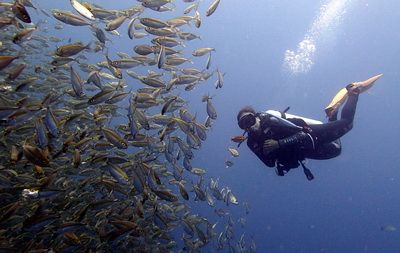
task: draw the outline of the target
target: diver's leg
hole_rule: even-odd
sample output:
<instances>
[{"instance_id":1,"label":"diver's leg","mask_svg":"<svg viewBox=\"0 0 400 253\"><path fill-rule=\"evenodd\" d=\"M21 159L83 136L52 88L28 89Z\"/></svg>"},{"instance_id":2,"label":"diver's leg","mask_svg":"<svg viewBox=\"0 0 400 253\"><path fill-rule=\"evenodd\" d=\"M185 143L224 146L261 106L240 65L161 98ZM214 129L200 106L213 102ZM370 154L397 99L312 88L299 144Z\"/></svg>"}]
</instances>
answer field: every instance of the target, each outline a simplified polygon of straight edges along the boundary
<instances>
[{"instance_id":1,"label":"diver's leg","mask_svg":"<svg viewBox=\"0 0 400 253\"><path fill-rule=\"evenodd\" d=\"M330 114L329 119L328 117L328 122L332 122L337 120L338 110L335 111L331 113L333 114Z\"/></svg>"},{"instance_id":2,"label":"diver's leg","mask_svg":"<svg viewBox=\"0 0 400 253\"><path fill-rule=\"evenodd\" d=\"M354 91L354 92L349 93L346 103L343 108L341 114L341 120L343 120L343 119L348 121L351 123L353 122L357 105L358 99L359 94L358 93Z\"/></svg>"},{"instance_id":3,"label":"diver's leg","mask_svg":"<svg viewBox=\"0 0 400 253\"><path fill-rule=\"evenodd\" d=\"M349 91L354 88L358 89L358 93L360 93L364 92L373 86L376 80L377 80L383 75L381 74L370 78L364 81L358 82L354 82L349 85L345 88L341 89L334 97L330 103L325 109L325 111L328 117L331 118L332 114L338 111L341 106L347 98Z\"/></svg>"},{"instance_id":4,"label":"diver's leg","mask_svg":"<svg viewBox=\"0 0 400 253\"><path fill-rule=\"evenodd\" d=\"M341 115L341 119L318 125L310 125L311 130L312 128L312 133L311 133L314 137L317 145L320 145L334 141L338 139L351 130L356 109L358 100L358 94L353 92L349 93L348 98L342 110Z\"/></svg>"},{"instance_id":5,"label":"diver's leg","mask_svg":"<svg viewBox=\"0 0 400 253\"><path fill-rule=\"evenodd\" d=\"M315 150L314 149L312 153L307 154L306 158L320 160L324 160L333 158L339 156L341 152L341 144L340 139L337 139L337 140L317 146Z\"/></svg>"}]
</instances>

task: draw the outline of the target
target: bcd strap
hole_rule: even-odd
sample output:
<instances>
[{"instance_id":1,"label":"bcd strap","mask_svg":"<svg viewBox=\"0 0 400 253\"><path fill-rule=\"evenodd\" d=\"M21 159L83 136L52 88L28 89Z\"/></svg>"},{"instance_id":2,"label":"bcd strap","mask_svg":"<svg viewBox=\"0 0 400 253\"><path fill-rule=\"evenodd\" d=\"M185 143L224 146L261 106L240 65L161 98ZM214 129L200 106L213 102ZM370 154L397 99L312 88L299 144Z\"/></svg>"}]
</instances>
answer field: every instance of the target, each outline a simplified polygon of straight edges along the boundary
<instances>
[{"instance_id":1,"label":"bcd strap","mask_svg":"<svg viewBox=\"0 0 400 253\"><path fill-rule=\"evenodd\" d=\"M303 161L299 161L303 168L303 171L309 181L313 180L314 178L313 174L312 173L303 163Z\"/></svg>"},{"instance_id":2,"label":"bcd strap","mask_svg":"<svg viewBox=\"0 0 400 253\"><path fill-rule=\"evenodd\" d=\"M281 113L281 117L284 119L286 119L286 113L290 108L290 107L289 105L286 109L280 112Z\"/></svg>"}]
</instances>

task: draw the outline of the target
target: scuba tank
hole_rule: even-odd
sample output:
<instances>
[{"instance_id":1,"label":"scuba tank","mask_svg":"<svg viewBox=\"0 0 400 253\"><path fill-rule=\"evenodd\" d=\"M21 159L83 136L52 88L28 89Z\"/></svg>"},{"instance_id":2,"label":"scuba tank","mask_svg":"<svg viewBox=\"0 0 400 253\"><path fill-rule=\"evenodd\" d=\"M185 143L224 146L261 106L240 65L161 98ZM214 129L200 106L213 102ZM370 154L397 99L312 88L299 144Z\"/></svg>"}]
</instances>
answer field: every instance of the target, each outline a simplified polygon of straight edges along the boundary
<instances>
[{"instance_id":1,"label":"scuba tank","mask_svg":"<svg viewBox=\"0 0 400 253\"><path fill-rule=\"evenodd\" d=\"M283 113L279 111L273 110L267 110L265 113L275 118L284 125L291 126L296 126L295 124L287 120L288 119L290 119L295 118L304 120L308 125L324 124L321 121L304 117L284 112ZM282 114L286 116L282 117Z\"/></svg>"}]
</instances>

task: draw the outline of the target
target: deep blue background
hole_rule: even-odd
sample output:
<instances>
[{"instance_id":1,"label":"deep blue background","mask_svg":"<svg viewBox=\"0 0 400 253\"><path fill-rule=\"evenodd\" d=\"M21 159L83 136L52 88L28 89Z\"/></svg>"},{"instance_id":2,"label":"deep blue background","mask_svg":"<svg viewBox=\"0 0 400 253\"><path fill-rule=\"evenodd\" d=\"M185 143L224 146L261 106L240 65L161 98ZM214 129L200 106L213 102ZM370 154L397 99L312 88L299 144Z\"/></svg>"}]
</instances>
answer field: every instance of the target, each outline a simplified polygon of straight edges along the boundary
<instances>
[{"instance_id":1,"label":"deep blue background","mask_svg":"<svg viewBox=\"0 0 400 253\"><path fill-rule=\"evenodd\" d=\"M220 91L213 88L215 77L187 95L192 113L197 113L199 118L205 118L205 104L201 104L200 97L208 92L214 96L213 102L218 112L218 118L201 150L197 152L193 165L208 169L208 175L220 178L221 185L229 185L241 202L249 202L251 209L244 232L248 235L254 235L259 252L400 252L400 231L389 232L380 230L385 225L400 226L400 202L398 198L400 175L398 147L400 124L398 111L400 107L398 74L400 50L399 15L400 2L393 0L349 0L346 12L339 23L318 44L313 67L308 73L293 75L282 69L284 53L287 49L295 50L319 12L322 5L331 1L255 0L222 0L216 12L207 19L204 14L211 0L200 2L200 9L203 19L202 27L197 30L193 27L191 31L201 35L202 40L188 43L187 55L196 47L205 46L216 47L216 52L213 56L213 68L218 67L226 73L224 86ZM342 139L343 151L340 157L327 161L309 161L308 165L315 175L315 181L308 182L300 169L292 171L284 177L277 177L272 169L266 167L243 144L240 157L231 159L236 163L232 168L225 168L224 161L230 157L226 147L231 146L230 137L242 133L236 124L236 112L245 105L252 105L258 110L291 108L291 112L324 121L323 109L338 90L350 82L362 80L379 73L385 74L370 91L361 95L353 130ZM124 51L131 53L136 42L127 37L125 28L118 29L123 36L120 40L114 37L110 52ZM86 42L93 40L87 28L67 27L59 32L58 36L78 38ZM103 1L95 1L106 8L123 8L133 5L136 1ZM179 16L186 5L181 1L175 1L177 12L159 15L154 12L146 11L147 16ZM40 2L42 8L70 8L68 1ZM243 216L243 206L233 208L236 216Z\"/></svg>"},{"instance_id":2,"label":"deep blue background","mask_svg":"<svg viewBox=\"0 0 400 253\"><path fill-rule=\"evenodd\" d=\"M232 1L222 3L214 18L223 32L211 32L215 25L205 31L215 34L207 36L219 50L218 59L227 73L225 89L219 96L218 108L221 116L211 136L213 143L203 149L205 156L215 155L219 158L229 136L240 132L235 125L236 112L244 105L250 104L259 110L270 108L283 109L290 104L292 112L319 119L324 119L323 109L337 90L352 81L362 80L379 73L384 73L384 77L366 94L361 94L353 130L342 139L343 151L341 157L328 161L312 161L308 164L317 178L310 183L306 180L301 170L294 171L283 177L277 177L271 169L267 168L245 147L241 148L241 156L231 170L219 169L224 179L238 194L241 200L249 201L253 209L248 219L248 231L255 234L260 252L319 252L324 249L328 252L400 252L399 233L382 231L380 227L389 224L399 226L399 157L397 145L399 138L398 94L400 90L398 80L399 34L396 28L400 18L396 10L400 6L398 1L351 1L346 14L329 39L317 49L314 66L310 72L291 77L281 69L284 50L296 48L324 2L318 1Z\"/></svg>"}]
</instances>

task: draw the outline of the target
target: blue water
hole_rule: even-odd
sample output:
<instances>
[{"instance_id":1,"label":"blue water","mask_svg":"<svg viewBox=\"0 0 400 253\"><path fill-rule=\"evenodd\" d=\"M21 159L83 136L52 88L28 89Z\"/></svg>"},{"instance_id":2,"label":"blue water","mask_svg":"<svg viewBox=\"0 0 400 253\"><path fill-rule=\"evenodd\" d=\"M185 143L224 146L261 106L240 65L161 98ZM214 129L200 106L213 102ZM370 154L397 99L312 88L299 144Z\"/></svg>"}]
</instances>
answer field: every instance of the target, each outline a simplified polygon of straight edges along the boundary
<instances>
[{"instance_id":1,"label":"blue water","mask_svg":"<svg viewBox=\"0 0 400 253\"><path fill-rule=\"evenodd\" d=\"M400 16L396 14L400 3L392 1L350 1L350 6L336 30L331 31L317 50L314 66L309 72L297 75L290 75L282 70L283 52L289 48L295 48L319 11L321 5L330 1L231 1L221 3L221 7L213 18L219 23L208 28L206 37L218 48L218 60L226 73L226 85L218 95L217 107L221 116L214 129L207 144L202 151L206 155L221 160L225 158L224 148L229 137L240 132L235 123L236 112L244 105L252 105L258 110L264 110L268 108L281 109L291 106L291 112L318 119L324 120L323 109L340 88L353 81L362 80L379 73L385 74L370 91L360 97L353 130L342 139L343 151L340 157L327 161L309 161L308 165L316 177L314 181L308 182L300 169L293 171L283 177L277 177L272 169L266 167L244 146L240 149L241 155L232 169L225 169L215 164L210 164L221 177L238 195L239 199L248 201L253 209L248 217L247 232L255 235L259 252L399 252L399 231L391 232L382 231L380 227L389 224L399 226L399 166L400 157L397 150L400 125L397 111L399 107L398 64L400 36L396 29Z\"/></svg>"},{"instance_id":2,"label":"blue water","mask_svg":"<svg viewBox=\"0 0 400 253\"><path fill-rule=\"evenodd\" d=\"M202 27L194 32L202 37L201 41L191 42L188 50L203 46L215 47L217 52L213 56L213 68L217 67L226 74L224 87L216 91L213 87L215 76L192 92L185 95L190 102L191 111L196 112L198 118L206 119L205 104L201 102L201 96L208 93L214 97L213 102L218 112L218 119L209 132L207 140L195 154L194 166L207 169L208 176L220 179L220 185L228 185L237 196L240 202L249 202L250 212L247 216L242 205L231 207L234 218L245 217L248 224L241 230L248 236L254 236L259 252L400 252L400 231L382 231L381 226L391 225L400 228L400 202L398 196L400 175L398 147L400 123L398 112L400 105L398 95L400 91L399 78L400 35L398 31L400 2L392 0L380 1L349 0L344 14L334 27L322 35L317 46L311 69L305 73L293 74L282 67L285 50L295 50L320 11L322 5L331 1L249 0L221 0L219 7L211 17L206 18L204 14L210 1L202 1L200 5L203 21ZM300 169L293 170L284 177L278 177L272 169L266 167L242 144L239 158L230 158L227 148L232 145L229 138L242 133L236 123L236 114L244 105L251 105L258 110L291 108L290 112L325 121L323 110L335 93L350 82L363 80L380 73L385 74L370 91L360 96L353 130L342 138L343 151L340 157L327 161L307 161L316 178L309 183ZM130 41L124 31L122 39L114 39L111 54L120 51L131 53L134 42ZM58 36L78 35L81 40L88 42L92 39L87 28L66 27ZM131 6L124 1L104 1L95 1L106 8L125 8ZM43 2L41 8L70 8L69 3ZM196 202L200 213L215 217L214 210ZM224 161L229 158L236 164L230 168L225 168ZM175 3L177 9L185 8L181 0ZM155 12L148 12L150 16L158 17Z\"/></svg>"}]
</instances>

